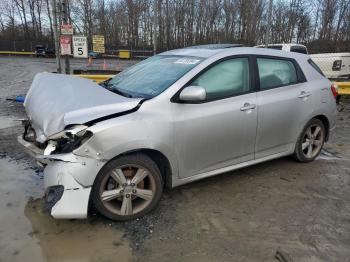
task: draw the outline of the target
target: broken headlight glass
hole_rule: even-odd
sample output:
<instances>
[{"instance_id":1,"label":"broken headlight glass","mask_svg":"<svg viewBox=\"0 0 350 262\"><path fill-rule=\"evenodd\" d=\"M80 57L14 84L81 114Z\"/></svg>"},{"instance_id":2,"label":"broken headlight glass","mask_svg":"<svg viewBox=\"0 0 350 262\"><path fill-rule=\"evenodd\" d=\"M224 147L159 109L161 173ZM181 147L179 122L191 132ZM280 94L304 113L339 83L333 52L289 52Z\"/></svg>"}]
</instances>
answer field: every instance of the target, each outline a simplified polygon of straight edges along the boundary
<instances>
[{"instance_id":1,"label":"broken headlight glass","mask_svg":"<svg viewBox=\"0 0 350 262\"><path fill-rule=\"evenodd\" d=\"M87 130L88 127L83 125L76 125L69 127L62 131L54 135L49 137L50 141L49 141L44 154L48 155L52 153L69 153L78 148L79 147L92 136L92 132Z\"/></svg>"}]
</instances>

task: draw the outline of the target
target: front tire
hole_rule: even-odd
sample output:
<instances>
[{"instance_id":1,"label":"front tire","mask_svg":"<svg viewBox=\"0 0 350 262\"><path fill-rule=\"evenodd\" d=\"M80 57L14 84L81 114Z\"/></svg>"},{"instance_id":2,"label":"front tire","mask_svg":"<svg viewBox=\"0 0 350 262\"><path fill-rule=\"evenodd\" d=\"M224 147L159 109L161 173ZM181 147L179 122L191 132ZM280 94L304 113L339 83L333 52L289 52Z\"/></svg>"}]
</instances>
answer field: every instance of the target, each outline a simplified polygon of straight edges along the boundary
<instances>
[{"instance_id":1,"label":"front tire","mask_svg":"<svg viewBox=\"0 0 350 262\"><path fill-rule=\"evenodd\" d=\"M132 154L123 156L111 161L104 166L96 177L92 190L92 200L97 210L103 215L113 220L120 221L132 220L143 216L153 210L159 202L163 191L163 182L161 174L158 167L152 159L146 155L142 154Z\"/></svg>"},{"instance_id":2,"label":"front tire","mask_svg":"<svg viewBox=\"0 0 350 262\"><path fill-rule=\"evenodd\" d=\"M323 122L318 119L312 119L306 126L303 130L296 144L294 156L297 161L302 162L310 162L314 160L320 153L324 144L326 135L326 131Z\"/></svg>"}]
</instances>

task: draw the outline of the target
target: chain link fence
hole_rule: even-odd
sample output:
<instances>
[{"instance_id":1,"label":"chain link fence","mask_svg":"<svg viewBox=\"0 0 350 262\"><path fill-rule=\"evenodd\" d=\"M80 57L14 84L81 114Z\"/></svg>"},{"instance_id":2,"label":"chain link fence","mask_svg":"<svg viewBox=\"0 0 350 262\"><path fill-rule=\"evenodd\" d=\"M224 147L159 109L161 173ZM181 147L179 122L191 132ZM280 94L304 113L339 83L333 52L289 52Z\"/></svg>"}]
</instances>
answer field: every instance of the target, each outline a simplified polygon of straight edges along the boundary
<instances>
[{"instance_id":1,"label":"chain link fence","mask_svg":"<svg viewBox=\"0 0 350 262\"><path fill-rule=\"evenodd\" d=\"M46 47L50 49L54 49L54 44L49 42L39 41L18 40L9 41L7 40L0 40L0 51L6 51L25 52L31 52L35 51L35 47L38 45L41 45Z\"/></svg>"},{"instance_id":2,"label":"chain link fence","mask_svg":"<svg viewBox=\"0 0 350 262\"><path fill-rule=\"evenodd\" d=\"M350 80L350 52L346 52L348 53L333 53L313 54L309 55L312 59L317 65L321 70L326 77L330 79L341 81L341 80L348 81Z\"/></svg>"},{"instance_id":3,"label":"chain link fence","mask_svg":"<svg viewBox=\"0 0 350 262\"><path fill-rule=\"evenodd\" d=\"M312 54L310 55L312 59L317 65L321 70L326 77L330 79L349 81L350 79L350 52L345 52L341 53L328 53ZM12 41L4 40L0 40L0 51L30 52L35 51L35 47L39 45L47 47L49 49L54 49L54 45L52 42L42 41L14 40ZM149 57L153 55L153 51L151 48L139 49L132 49L125 46L106 46L106 51L105 55L113 57L119 57L119 50L126 50L130 51L131 58L142 59Z\"/></svg>"}]
</instances>

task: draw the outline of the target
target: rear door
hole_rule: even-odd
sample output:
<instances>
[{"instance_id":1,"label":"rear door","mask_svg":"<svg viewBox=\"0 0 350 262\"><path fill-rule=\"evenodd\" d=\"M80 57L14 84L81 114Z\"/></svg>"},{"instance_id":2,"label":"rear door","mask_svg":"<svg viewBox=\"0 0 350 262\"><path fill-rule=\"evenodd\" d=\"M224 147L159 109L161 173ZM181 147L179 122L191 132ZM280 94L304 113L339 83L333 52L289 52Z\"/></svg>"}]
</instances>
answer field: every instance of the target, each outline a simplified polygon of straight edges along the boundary
<instances>
[{"instance_id":1,"label":"rear door","mask_svg":"<svg viewBox=\"0 0 350 262\"><path fill-rule=\"evenodd\" d=\"M293 149L301 128L305 123L306 116L312 111L313 104L310 99L311 93L308 87L305 83L306 79L299 66L295 60L277 57L261 56L256 57L256 66L258 70L259 90L257 94L258 112L258 122L256 144L256 159L288 151Z\"/></svg>"}]
</instances>

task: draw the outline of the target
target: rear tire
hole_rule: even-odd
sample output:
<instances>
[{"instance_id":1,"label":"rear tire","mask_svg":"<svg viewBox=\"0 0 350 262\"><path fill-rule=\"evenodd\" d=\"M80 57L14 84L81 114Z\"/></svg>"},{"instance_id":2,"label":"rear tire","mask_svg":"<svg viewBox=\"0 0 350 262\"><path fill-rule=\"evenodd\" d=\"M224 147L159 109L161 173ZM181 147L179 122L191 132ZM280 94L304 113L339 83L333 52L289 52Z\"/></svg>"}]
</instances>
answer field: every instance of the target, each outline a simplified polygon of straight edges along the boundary
<instances>
[{"instance_id":1,"label":"rear tire","mask_svg":"<svg viewBox=\"0 0 350 262\"><path fill-rule=\"evenodd\" d=\"M295 148L294 157L297 161L307 163L305 162L310 162L314 160L320 153L324 144L326 135L326 131L324 125L321 120L317 119L311 119L308 123L303 130L297 141Z\"/></svg>"},{"instance_id":2,"label":"rear tire","mask_svg":"<svg viewBox=\"0 0 350 262\"><path fill-rule=\"evenodd\" d=\"M111 161L104 166L96 177L92 190L92 200L97 211L106 217L116 221L121 221L132 220L143 216L153 210L159 202L163 191L163 182L161 174L158 167L152 159L146 155L142 154L132 154L123 156Z\"/></svg>"}]
</instances>

